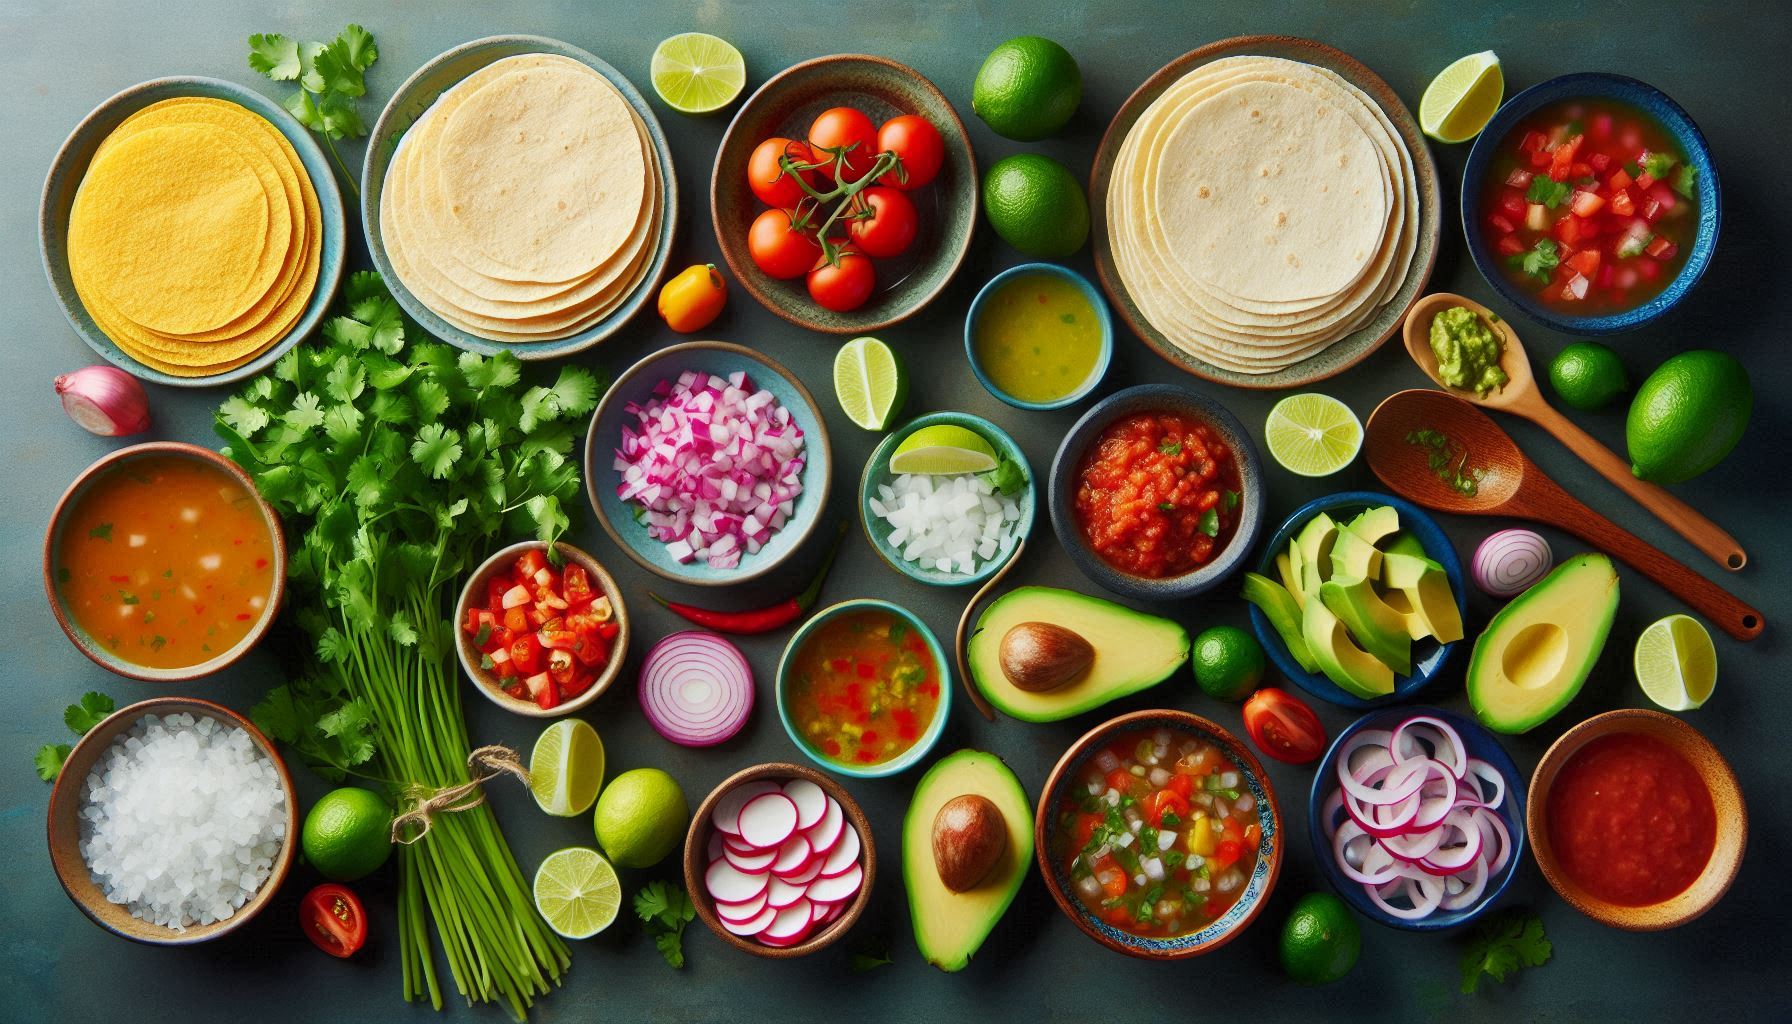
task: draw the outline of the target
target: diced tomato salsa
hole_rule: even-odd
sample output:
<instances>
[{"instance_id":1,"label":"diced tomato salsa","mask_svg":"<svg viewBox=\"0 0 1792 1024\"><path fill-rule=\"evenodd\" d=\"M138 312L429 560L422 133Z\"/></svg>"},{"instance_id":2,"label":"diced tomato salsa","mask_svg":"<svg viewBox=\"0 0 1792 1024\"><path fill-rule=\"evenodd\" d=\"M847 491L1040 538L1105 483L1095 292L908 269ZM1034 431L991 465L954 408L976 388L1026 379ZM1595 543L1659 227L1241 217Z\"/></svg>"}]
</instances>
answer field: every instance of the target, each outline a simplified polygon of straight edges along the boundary
<instances>
[{"instance_id":1,"label":"diced tomato salsa","mask_svg":"<svg viewBox=\"0 0 1792 1024\"><path fill-rule=\"evenodd\" d=\"M613 642L620 630L611 602L580 564L568 561L562 568L549 564L544 549L533 549L522 554L508 570L496 572L487 583L484 604L470 607L461 626L481 653L480 665L506 694L549 710L586 692L610 663Z\"/></svg>"},{"instance_id":2,"label":"diced tomato salsa","mask_svg":"<svg viewBox=\"0 0 1792 1024\"><path fill-rule=\"evenodd\" d=\"M1577 316L1597 316L1635 308L1663 291L1685 265L1697 228L1698 171L1662 124L1637 107L1607 99L1568 100L1543 107L1513 128L1488 166L1482 211L1487 242L1508 279L1549 307Z\"/></svg>"},{"instance_id":3,"label":"diced tomato salsa","mask_svg":"<svg viewBox=\"0 0 1792 1024\"><path fill-rule=\"evenodd\" d=\"M885 611L872 610L839 615L810 632L796 653L786 690L787 711L799 734L815 753L834 763L861 767L889 762L912 748L932 723L939 704L941 676L927 641L902 618Z\"/></svg>"},{"instance_id":4,"label":"diced tomato salsa","mask_svg":"<svg viewBox=\"0 0 1792 1024\"><path fill-rule=\"evenodd\" d=\"M1238 901L1255 866L1262 837L1256 802L1237 766L1219 745L1203 738L1166 729L1144 729L1120 734L1086 761L1057 807L1052 856L1065 866L1074 895L1097 917L1131 934L1147 937L1171 937L1195 932L1227 912Z\"/></svg>"},{"instance_id":5,"label":"diced tomato salsa","mask_svg":"<svg viewBox=\"0 0 1792 1024\"><path fill-rule=\"evenodd\" d=\"M1076 477L1075 512L1078 526L1093 549L1108 563L1128 574L1156 578L1185 574L1211 561L1232 535L1240 516L1241 486L1233 452L1211 425L1181 413L1162 411L1127 415L1109 426L1085 455Z\"/></svg>"}]
</instances>

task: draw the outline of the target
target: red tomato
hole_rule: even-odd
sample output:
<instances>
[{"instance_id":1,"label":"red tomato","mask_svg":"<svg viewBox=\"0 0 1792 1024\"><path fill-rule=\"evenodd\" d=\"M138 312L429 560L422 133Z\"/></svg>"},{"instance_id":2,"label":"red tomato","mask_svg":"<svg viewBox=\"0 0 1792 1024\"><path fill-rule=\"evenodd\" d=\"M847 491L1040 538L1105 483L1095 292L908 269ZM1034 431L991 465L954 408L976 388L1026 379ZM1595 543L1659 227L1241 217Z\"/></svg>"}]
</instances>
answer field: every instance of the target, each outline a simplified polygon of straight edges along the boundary
<instances>
[{"instance_id":1,"label":"red tomato","mask_svg":"<svg viewBox=\"0 0 1792 1024\"><path fill-rule=\"evenodd\" d=\"M881 151L894 152L901 162L898 170L885 173L878 183L903 190L912 190L928 185L933 181L944 161L944 142L938 130L926 119L917 115L902 115L885 122L877 132L877 148Z\"/></svg>"},{"instance_id":2,"label":"red tomato","mask_svg":"<svg viewBox=\"0 0 1792 1024\"><path fill-rule=\"evenodd\" d=\"M1324 728L1310 707L1298 698L1279 688L1267 687L1256 691L1242 709L1245 727L1255 745L1268 756L1291 764L1301 764L1316 760L1324 751L1327 740Z\"/></svg>"},{"instance_id":3,"label":"red tomato","mask_svg":"<svg viewBox=\"0 0 1792 1024\"><path fill-rule=\"evenodd\" d=\"M339 958L348 958L365 944L367 927L364 909L357 896L346 887L330 882L316 887L303 897L300 907L300 924L306 936L321 950Z\"/></svg>"},{"instance_id":4,"label":"red tomato","mask_svg":"<svg viewBox=\"0 0 1792 1024\"><path fill-rule=\"evenodd\" d=\"M577 608L589 603L595 598L587 572L582 566L569 562L563 574L563 596L569 607Z\"/></svg>"},{"instance_id":5,"label":"red tomato","mask_svg":"<svg viewBox=\"0 0 1792 1024\"><path fill-rule=\"evenodd\" d=\"M870 169L878 154L878 133L870 118L859 110L849 107L834 107L818 115L809 130L808 142L818 161L829 161L833 155L828 150L844 151L844 179L849 182L856 181ZM835 166L831 164L816 173L827 182L835 177Z\"/></svg>"},{"instance_id":6,"label":"red tomato","mask_svg":"<svg viewBox=\"0 0 1792 1024\"><path fill-rule=\"evenodd\" d=\"M544 549L534 548L527 551L517 558L515 567L519 582L526 586L534 586L534 575L540 570L547 568L547 561Z\"/></svg>"},{"instance_id":7,"label":"red tomato","mask_svg":"<svg viewBox=\"0 0 1792 1024\"><path fill-rule=\"evenodd\" d=\"M791 209L774 209L761 212L751 226L748 236L749 251L756 265L767 274L778 279L789 279L801 276L813 268L820 255L820 247L809 234L796 228L796 214Z\"/></svg>"},{"instance_id":8,"label":"red tomato","mask_svg":"<svg viewBox=\"0 0 1792 1024\"><path fill-rule=\"evenodd\" d=\"M836 264L820 262L808 274L807 285L810 296L820 306L833 312L849 312L862 306L869 298L875 286L875 273L871 260L860 252L848 249L840 251Z\"/></svg>"},{"instance_id":9,"label":"red tomato","mask_svg":"<svg viewBox=\"0 0 1792 1024\"><path fill-rule=\"evenodd\" d=\"M872 186L862 191L855 199L849 223L850 237L858 249L874 258L891 258L899 255L907 249L917 235L918 217L913 204L901 190L883 186Z\"/></svg>"},{"instance_id":10,"label":"red tomato","mask_svg":"<svg viewBox=\"0 0 1792 1024\"><path fill-rule=\"evenodd\" d=\"M1185 796L1170 789L1165 788L1152 793L1145 802L1147 816L1154 827L1163 827L1165 814L1173 814L1180 820L1186 819L1189 811L1189 802Z\"/></svg>"},{"instance_id":11,"label":"red tomato","mask_svg":"<svg viewBox=\"0 0 1792 1024\"><path fill-rule=\"evenodd\" d=\"M793 207L808 195L798 181L799 177L813 187L816 183L815 171L786 173L779 159L786 156L798 163L815 163L813 153L805 143L780 137L774 137L762 141L751 154L747 173L749 187L760 201L774 207Z\"/></svg>"},{"instance_id":12,"label":"red tomato","mask_svg":"<svg viewBox=\"0 0 1792 1024\"><path fill-rule=\"evenodd\" d=\"M542 647L534 633L523 633L514 640L510 649L511 662L519 674L529 675L540 671L542 663Z\"/></svg>"}]
</instances>

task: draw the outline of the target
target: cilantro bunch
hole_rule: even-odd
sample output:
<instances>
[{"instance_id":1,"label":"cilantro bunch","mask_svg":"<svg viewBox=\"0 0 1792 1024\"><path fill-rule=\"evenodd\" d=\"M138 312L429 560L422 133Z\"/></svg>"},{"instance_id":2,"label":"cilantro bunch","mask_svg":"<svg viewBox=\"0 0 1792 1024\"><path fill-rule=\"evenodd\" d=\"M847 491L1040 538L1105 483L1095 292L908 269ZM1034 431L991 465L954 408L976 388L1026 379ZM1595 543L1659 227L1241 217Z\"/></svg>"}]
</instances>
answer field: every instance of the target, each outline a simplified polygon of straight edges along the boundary
<instances>
[{"instance_id":1,"label":"cilantro bunch","mask_svg":"<svg viewBox=\"0 0 1792 1024\"><path fill-rule=\"evenodd\" d=\"M277 82L293 81L299 88L283 105L306 128L319 134L351 192L358 194L357 178L336 151L335 140L366 135L367 129L355 102L366 93L364 74L379 57L372 35L357 24L350 24L330 42L297 41L279 33L250 35L248 62L251 69Z\"/></svg>"},{"instance_id":2,"label":"cilantro bunch","mask_svg":"<svg viewBox=\"0 0 1792 1024\"><path fill-rule=\"evenodd\" d=\"M312 651L295 678L271 691L251 714L257 725L333 780L351 773L388 784L399 800L466 781L468 746L450 619L464 576L496 545L522 534L550 544L566 530L580 490L578 466L570 457L578 421L595 407L600 383L589 370L564 366L550 385L525 386L515 357L457 352L409 326L377 273L356 273L345 286L346 313L325 323L322 344L299 345L219 407L214 428L283 519L290 539L288 604ZM441 997L424 921L431 916L456 983L469 1000L503 999L519 1019L536 993L545 993L568 964L567 949L533 909L532 896L487 806L438 816L426 836L401 848L400 937L407 999L427 993L439 1009Z\"/></svg>"},{"instance_id":3,"label":"cilantro bunch","mask_svg":"<svg viewBox=\"0 0 1792 1024\"><path fill-rule=\"evenodd\" d=\"M66 706L64 714L64 724L78 738L83 736L117 709L112 698L99 692L91 691L84 694L77 703ZM50 744L42 745L34 755L34 766L40 779L46 782L55 782L72 750L71 744Z\"/></svg>"},{"instance_id":4,"label":"cilantro bunch","mask_svg":"<svg viewBox=\"0 0 1792 1024\"><path fill-rule=\"evenodd\" d=\"M1550 959L1553 947L1545 934L1541 920L1534 914L1520 910L1512 910L1489 919L1477 928L1461 958L1462 994L1477 993L1483 975L1491 977L1497 982L1504 982L1511 973L1524 968L1540 966Z\"/></svg>"},{"instance_id":5,"label":"cilantro bunch","mask_svg":"<svg viewBox=\"0 0 1792 1024\"><path fill-rule=\"evenodd\" d=\"M684 965L682 938L685 927L695 916L695 910L684 889L674 882L652 881L634 895L633 904L637 916L644 922L646 930L652 937L658 950L669 965L676 969Z\"/></svg>"}]
</instances>

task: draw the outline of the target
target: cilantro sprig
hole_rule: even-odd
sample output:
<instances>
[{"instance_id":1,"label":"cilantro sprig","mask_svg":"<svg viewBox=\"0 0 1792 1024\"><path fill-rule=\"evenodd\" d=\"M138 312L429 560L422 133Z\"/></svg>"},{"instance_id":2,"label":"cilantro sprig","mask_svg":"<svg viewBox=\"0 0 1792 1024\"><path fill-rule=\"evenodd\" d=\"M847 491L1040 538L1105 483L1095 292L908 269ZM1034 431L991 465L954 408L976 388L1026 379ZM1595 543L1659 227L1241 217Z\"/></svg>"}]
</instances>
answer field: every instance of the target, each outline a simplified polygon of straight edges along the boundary
<instances>
[{"instance_id":1,"label":"cilantro sprig","mask_svg":"<svg viewBox=\"0 0 1792 1024\"><path fill-rule=\"evenodd\" d=\"M653 937L656 947L669 965L675 969L683 967L682 935L686 925L695 918L695 910L685 891L675 883L652 881L635 894L633 903L636 914L645 924L647 932Z\"/></svg>"},{"instance_id":2,"label":"cilantro sprig","mask_svg":"<svg viewBox=\"0 0 1792 1024\"><path fill-rule=\"evenodd\" d=\"M1526 194L1527 203L1540 204L1552 210L1557 208L1570 197L1572 189L1568 182L1558 182L1545 175L1540 174L1532 178Z\"/></svg>"},{"instance_id":3,"label":"cilantro sprig","mask_svg":"<svg viewBox=\"0 0 1792 1024\"><path fill-rule=\"evenodd\" d=\"M283 105L304 127L319 134L350 191L358 195L357 179L335 148L335 140L366 135L368 129L355 102L366 93L365 73L379 57L373 36L358 24L350 24L330 42L298 41L278 33L250 35L248 61L250 68L276 82L293 82L299 87Z\"/></svg>"},{"instance_id":4,"label":"cilantro sprig","mask_svg":"<svg viewBox=\"0 0 1792 1024\"><path fill-rule=\"evenodd\" d=\"M117 709L114 700L105 694L90 691L82 695L78 702L65 707L63 720L67 728L79 739ZM72 750L72 745L64 743L52 743L41 746L34 754L33 763L39 778L46 782L53 782L57 779L66 760Z\"/></svg>"},{"instance_id":5,"label":"cilantro sprig","mask_svg":"<svg viewBox=\"0 0 1792 1024\"><path fill-rule=\"evenodd\" d=\"M1560 262L1559 247L1554 239L1545 238L1537 241L1531 250L1508 257L1508 263L1512 268L1546 283Z\"/></svg>"},{"instance_id":6,"label":"cilantro sprig","mask_svg":"<svg viewBox=\"0 0 1792 1024\"><path fill-rule=\"evenodd\" d=\"M1520 910L1513 910L1485 921L1478 927L1461 959L1462 994L1475 994L1484 975L1503 983L1511 973L1523 968L1540 966L1551 958L1552 946L1545 934L1541 920L1535 914Z\"/></svg>"}]
</instances>

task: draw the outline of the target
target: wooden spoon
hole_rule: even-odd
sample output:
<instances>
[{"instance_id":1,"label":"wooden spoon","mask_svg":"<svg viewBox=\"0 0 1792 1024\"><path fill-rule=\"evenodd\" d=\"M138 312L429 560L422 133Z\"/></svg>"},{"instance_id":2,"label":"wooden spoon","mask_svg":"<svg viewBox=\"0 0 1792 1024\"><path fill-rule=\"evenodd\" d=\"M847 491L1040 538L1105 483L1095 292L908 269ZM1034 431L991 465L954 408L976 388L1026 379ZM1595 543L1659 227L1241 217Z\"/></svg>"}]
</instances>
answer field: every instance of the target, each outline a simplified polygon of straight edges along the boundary
<instances>
[{"instance_id":1,"label":"wooden spoon","mask_svg":"<svg viewBox=\"0 0 1792 1024\"><path fill-rule=\"evenodd\" d=\"M1448 387L1439 378L1436 358L1429 345L1429 329L1436 314L1447 307L1462 306L1471 310L1502 340L1501 368L1509 378L1508 384L1484 396L1452 388L1450 393L1475 404L1525 418L1544 428L1585 462L1721 566L1732 571L1741 570L1748 560L1738 541L1713 522L1661 486L1635 477L1628 464L1548 404L1536 383L1526 352L1511 324L1470 298L1451 293L1434 293L1416 302L1405 320L1403 333L1406 351L1425 374L1441 386Z\"/></svg>"},{"instance_id":2,"label":"wooden spoon","mask_svg":"<svg viewBox=\"0 0 1792 1024\"><path fill-rule=\"evenodd\" d=\"M1674 594L1732 636L1745 642L1757 638L1765 627L1762 614L1697 573L1611 522L1565 492L1522 453L1516 444L1491 418L1463 399L1444 392L1420 389L1399 392L1382 401L1367 422L1363 449L1371 470L1392 491L1418 504L1449 513L1514 517L1554 525L1621 559ZM1465 454L1461 472L1478 475L1474 494L1463 494L1430 468L1432 448L1406 440L1414 431L1438 431Z\"/></svg>"}]
</instances>

